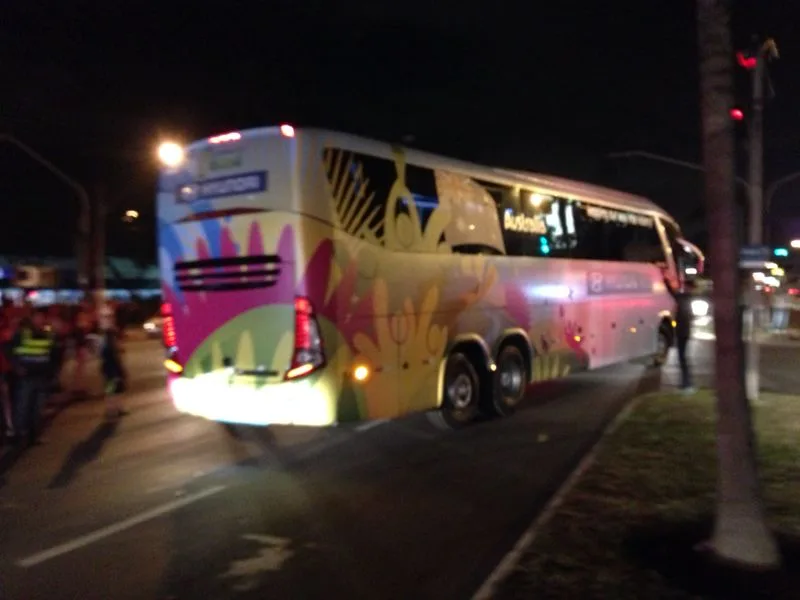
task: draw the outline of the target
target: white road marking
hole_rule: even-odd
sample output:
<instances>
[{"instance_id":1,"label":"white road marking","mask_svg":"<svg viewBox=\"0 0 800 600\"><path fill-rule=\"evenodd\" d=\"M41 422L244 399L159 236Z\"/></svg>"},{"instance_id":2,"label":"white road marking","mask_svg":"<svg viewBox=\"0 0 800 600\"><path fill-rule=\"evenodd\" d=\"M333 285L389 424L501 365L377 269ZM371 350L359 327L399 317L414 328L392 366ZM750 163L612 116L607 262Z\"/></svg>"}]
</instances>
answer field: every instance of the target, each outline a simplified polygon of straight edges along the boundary
<instances>
[{"instance_id":1,"label":"white road marking","mask_svg":"<svg viewBox=\"0 0 800 600\"><path fill-rule=\"evenodd\" d=\"M159 506L153 509L82 536L65 543L17 561L17 566L29 568L81 548L128 529L223 491L227 486L220 485L205 490Z\"/></svg>"},{"instance_id":2,"label":"white road marking","mask_svg":"<svg viewBox=\"0 0 800 600\"><path fill-rule=\"evenodd\" d=\"M269 535L249 534L243 536L243 539L254 542L258 542L261 546L254 557L240 560L235 560L231 563L227 572L221 576L225 579L231 578L240 580L232 586L235 591L244 592L257 588L259 575L266 572L279 571L285 562L294 555L294 551L289 548L291 541L287 539Z\"/></svg>"},{"instance_id":3,"label":"white road marking","mask_svg":"<svg viewBox=\"0 0 800 600\"><path fill-rule=\"evenodd\" d=\"M567 495L594 462L601 447L606 438L618 428L628 417L644 396L639 396L628 403L607 426L602 433L600 438L583 458L547 504L542 512L538 515L512 548L505 556L473 596L471 600L489 600L495 597L499 586L514 570L542 528L552 517Z\"/></svg>"},{"instance_id":4,"label":"white road marking","mask_svg":"<svg viewBox=\"0 0 800 600\"><path fill-rule=\"evenodd\" d=\"M360 425L355 428L356 431L360 433L364 432L384 424L388 422L388 419L379 419L367 422Z\"/></svg>"}]
</instances>

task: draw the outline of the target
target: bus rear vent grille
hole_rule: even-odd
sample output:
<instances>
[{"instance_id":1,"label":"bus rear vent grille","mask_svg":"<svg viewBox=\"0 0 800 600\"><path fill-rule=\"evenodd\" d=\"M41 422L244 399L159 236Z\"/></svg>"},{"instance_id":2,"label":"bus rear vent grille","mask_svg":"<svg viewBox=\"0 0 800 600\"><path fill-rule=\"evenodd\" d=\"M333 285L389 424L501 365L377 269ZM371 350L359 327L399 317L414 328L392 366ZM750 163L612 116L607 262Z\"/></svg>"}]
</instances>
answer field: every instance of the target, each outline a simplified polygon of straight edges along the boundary
<instances>
[{"instance_id":1,"label":"bus rear vent grille","mask_svg":"<svg viewBox=\"0 0 800 600\"><path fill-rule=\"evenodd\" d=\"M277 282L281 273L281 261L277 255L263 255L196 260L176 262L174 267L176 279L180 290L187 292L217 292L246 290L273 287Z\"/></svg>"}]
</instances>

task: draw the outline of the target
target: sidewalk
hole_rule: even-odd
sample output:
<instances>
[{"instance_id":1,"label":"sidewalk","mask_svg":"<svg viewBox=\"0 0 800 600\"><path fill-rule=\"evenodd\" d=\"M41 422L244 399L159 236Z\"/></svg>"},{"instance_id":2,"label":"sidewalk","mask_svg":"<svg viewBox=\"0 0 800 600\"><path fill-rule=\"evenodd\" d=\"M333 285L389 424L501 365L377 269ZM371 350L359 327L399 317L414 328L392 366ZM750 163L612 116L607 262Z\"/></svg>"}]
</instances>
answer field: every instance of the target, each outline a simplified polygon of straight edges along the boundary
<instances>
[{"instance_id":1,"label":"sidewalk","mask_svg":"<svg viewBox=\"0 0 800 600\"><path fill-rule=\"evenodd\" d=\"M708 391L691 397L662 392L642 397L625 423L604 441L597 458L538 531L511 575L500 586L493 598L546 598L617 599L762 598L787 599L800 597L800 449L796 444L800 430L800 397L771 396L754 413L760 449L760 475L764 487L767 512L774 529L778 531L784 558L784 570L774 575L746 575L715 565L692 548L709 537L713 517L716 475L714 399Z\"/></svg>"},{"instance_id":2,"label":"sidewalk","mask_svg":"<svg viewBox=\"0 0 800 600\"><path fill-rule=\"evenodd\" d=\"M89 397L76 400L71 393L73 389L75 360L67 360L61 373L60 379L64 392L51 396L43 410L43 418L45 430L49 428L53 421L63 412L73 406L91 404L97 406L99 411L103 408L98 402L103 394L103 381L100 372L99 358L94 354L85 365L85 387ZM144 388L152 387L153 382L159 383L164 380L164 372L161 365L163 358L163 348L159 341L148 340L146 336L136 337L131 336L123 342L124 354L123 358L130 377L130 386L129 393L134 393ZM12 447L0 437L0 454Z\"/></svg>"}]
</instances>

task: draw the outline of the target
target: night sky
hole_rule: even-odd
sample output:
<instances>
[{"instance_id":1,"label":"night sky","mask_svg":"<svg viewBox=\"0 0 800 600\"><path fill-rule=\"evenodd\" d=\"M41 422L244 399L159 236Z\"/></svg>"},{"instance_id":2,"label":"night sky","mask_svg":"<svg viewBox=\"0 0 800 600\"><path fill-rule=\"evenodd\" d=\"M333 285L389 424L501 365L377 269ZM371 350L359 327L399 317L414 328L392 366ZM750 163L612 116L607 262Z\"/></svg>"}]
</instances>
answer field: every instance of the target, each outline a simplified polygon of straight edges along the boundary
<instances>
[{"instance_id":1,"label":"night sky","mask_svg":"<svg viewBox=\"0 0 800 600\"><path fill-rule=\"evenodd\" d=\"M144 257L154 254L150 235L156 171L153 147L166 136L189 140L234 129L286 122L339 129L393 141L413 135L413 146L470 160L601 181L607 152L638 149L698 162L700 154L696 38L693 1L645 0L638 2L480 2L444 0L371 1L271 0L207 2L4 0L0 32L0 127L39 151L93 193L101 185L116 210L140 209L145 225L138 231L111 230L111 248ZM0 146L0 254L36 251L69 254L76 204L68 189L8 144ZM775 36L783 56L770 70L777 94L767 107L766 181L800 169L800 38L797 27L800 9L787 0L736 3L735 40L742 47L753 33ZM800 185L784 187L774 202L784 216L790 216ZM666 208L680 215L688 214L697 196L678 193ZM739 73L742 100L746 99L746 75Z\"/></svg>"}]
</instances>

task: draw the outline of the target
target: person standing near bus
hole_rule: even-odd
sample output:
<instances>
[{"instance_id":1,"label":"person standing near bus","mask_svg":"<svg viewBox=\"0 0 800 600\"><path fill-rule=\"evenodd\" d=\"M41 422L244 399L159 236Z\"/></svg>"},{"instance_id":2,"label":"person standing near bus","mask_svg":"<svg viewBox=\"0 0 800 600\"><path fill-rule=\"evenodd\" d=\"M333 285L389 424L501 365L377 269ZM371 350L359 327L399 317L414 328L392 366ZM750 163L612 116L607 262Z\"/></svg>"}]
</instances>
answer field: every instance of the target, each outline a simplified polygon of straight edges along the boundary
<instances>
[{"instance_id":1,"label":"person standing near bus","mask_svg":"<svg viewBox=\"0 0 800 600\"><path fill-rule=\"evenodd\" d=\"M675 326L675 338L681 375L680 384L680 390L687 395L695 392L687 353L688 345L691 335L693 317L691 307L694 289L694 283L690 280L684 281L682 289L674 289L666 278L665 281L666 286L676 303Z\"/></svg>"},{"instance_id":2,"label":"person standing near bus","mask_svg":"<svg viewBox=\"0 0 800 600\"><path fill-rule=\"evenodd\" d=\"M104 395L106 403L106 417L111 420L129 414L123 408L119 398L125 391L127 387L127 377L122 358L123 351L121 347L119 332L113 308L107 305L101 308L99 322L101 332L100 353L101 370L104 382Z\"/></svg>"},{"instance_id":3,"label":"person standing near bus","mask_svg":"<svg viewBox=\"0 0 800 600\"><path fill-rule=\"evenodd\" d=\"M14 405L15 410L14 421L20 441L27 436L29 443L33 444L39 441L40 431L41 415L51 384L54 365L54 340L52 332L47 329L47 318L44 310L36 309L29 320L20 329L11 342L13 367L17 378Z\"/></svg>"},{"instance_id":4,"label":"person standing near bus","mask_svg":"<svg viewBox=\"0 0 800 600\"><path fill-rule=\"evenodd\" d=\"M91 306L84 302L79 308L75 315L72 330L72 344L74 351L75 364L73 373L72 392L75 396L84 397L88 394L85 382L86 372L86 366L90 357L91 335L94 329L93 319Z\"/></svg>"}]
</instances>

